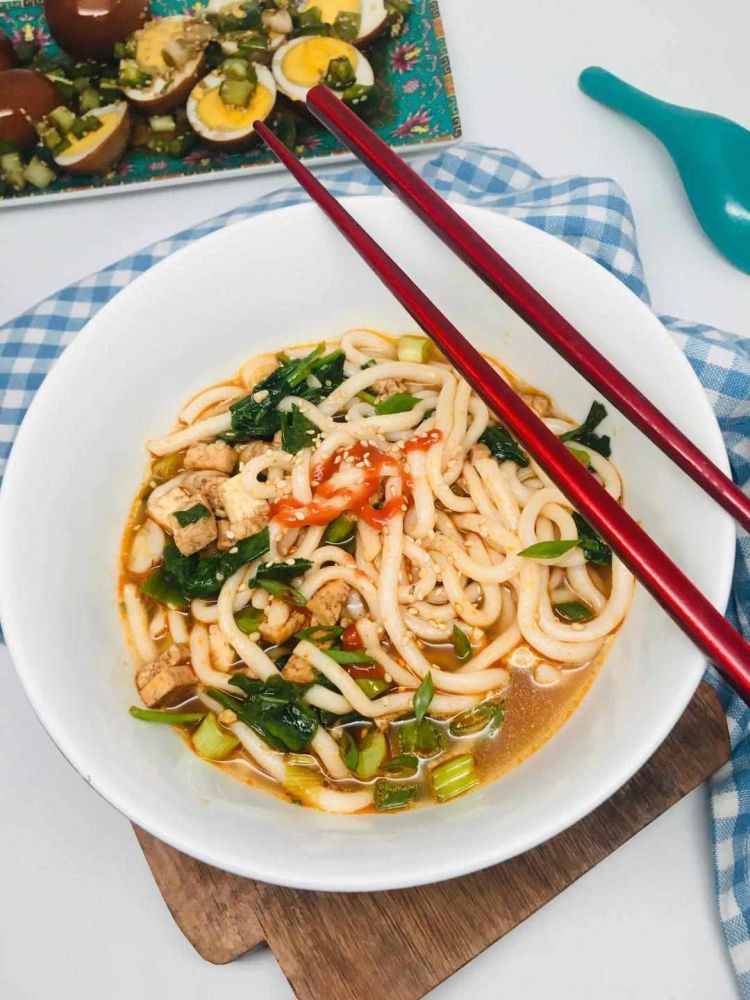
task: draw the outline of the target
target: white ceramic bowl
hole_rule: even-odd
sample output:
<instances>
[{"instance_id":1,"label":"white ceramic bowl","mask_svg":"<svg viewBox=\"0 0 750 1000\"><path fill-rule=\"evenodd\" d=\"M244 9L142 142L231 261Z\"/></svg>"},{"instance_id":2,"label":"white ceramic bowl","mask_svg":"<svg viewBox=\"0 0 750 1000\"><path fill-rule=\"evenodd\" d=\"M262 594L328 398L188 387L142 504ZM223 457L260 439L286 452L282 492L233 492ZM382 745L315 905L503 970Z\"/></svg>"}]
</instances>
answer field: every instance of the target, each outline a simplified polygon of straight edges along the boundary
<instances>
[{"instance_id":1,"label":"white ceramic bowl","mask_svg":"<svg viewBox=\"0 0 750 1000\"><path fill-rule=\"evenodd\" d=\"M415 326L313 206L274 211L218 232L175 254L133 283L106 306L68 348L37 395L13 448L0 504L0 603L5 633L17 671L38 715L58 747L92 786L136 823L177 848L220 868L270 882L321 890L379 890L435 881L473 871L523 852L577 821L618 789L657 748L685 708L705 669L702 657L642 590L603 670L579 710L549 743L513 773L452 804L392 816L332 817L288 805L246 787L190 754L175 732L135 722L126 712L136 695L115 599L120 532L145 465L144 440L169 428L181 403L194 391L233 372L247 356L293 343L334 336L361 325L399 334ZM679 351L647 308L600 266L546 234L497 214L468 207L461 212L491 241L723 469L728 465L717 426L701 387ZM494 354L578 418L584 416L595 393L395 201L385 197L349 199L347 205L377 239L396 256L478 347ZM718 608L726 606L734 552L732 521L615 413L608 423L630 510Z\"/></svg>"}]
</instances>

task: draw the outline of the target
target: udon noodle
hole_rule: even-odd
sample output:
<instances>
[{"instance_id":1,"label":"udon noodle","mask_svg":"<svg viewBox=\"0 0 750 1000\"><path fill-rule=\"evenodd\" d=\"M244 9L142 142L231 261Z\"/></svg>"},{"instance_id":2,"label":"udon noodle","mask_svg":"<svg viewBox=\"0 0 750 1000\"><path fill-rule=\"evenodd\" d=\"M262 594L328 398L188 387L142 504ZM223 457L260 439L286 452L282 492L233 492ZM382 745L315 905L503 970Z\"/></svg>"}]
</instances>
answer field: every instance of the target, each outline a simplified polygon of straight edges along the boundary
<instances>
[{"instance_id":1,"label":"udon noodle","mask_svg":"<svg viewBox=\"0 0 750 1000\"><path fill-rule=\"evenodd\" d=\"M559 727L583 696L631 602L633 577L576 513L556 486L500 425L470 386L420 337L393 338L357 329L330 344L253 357L235 378L197 393L180 411L176 430L146 442L152 458L148 479L133 508L123 543L122 606L136 666L136 683L146 708L130 710L139 718L176 724L200 756L297 803L336 813L397 810L432 801L445 802L519 763ZM609 458L609 439L596 432L605 410L595 403L582 426L555 411L551 400L491 362L617 501L623 492L620 476Z\"/></svg>"}]
</instances>

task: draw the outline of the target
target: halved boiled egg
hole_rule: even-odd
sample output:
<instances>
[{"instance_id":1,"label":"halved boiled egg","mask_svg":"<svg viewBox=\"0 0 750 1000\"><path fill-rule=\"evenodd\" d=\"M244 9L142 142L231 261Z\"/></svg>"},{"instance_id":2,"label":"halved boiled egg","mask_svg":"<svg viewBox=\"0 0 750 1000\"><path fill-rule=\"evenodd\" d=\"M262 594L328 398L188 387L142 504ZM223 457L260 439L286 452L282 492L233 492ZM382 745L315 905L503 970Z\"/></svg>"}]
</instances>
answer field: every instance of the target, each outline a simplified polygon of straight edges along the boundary
<instances>
[{"instance_id":1,"label":"halved boiled egg","mask_svg":"<svg viewBox=\"0 0 750 1000\"><path fill-rule=\"evenodd\" d=\"M347 95L353 105L368 95L374 85L374 72L368 60L353 45L340 39L319 35L309 35L296 38L279 48L273 58L272 69L279 90L292 101L304 102L310 89L322 82L329 86L340 97Z\"/></svg>"},{"instance_id":2,"label":"halved boiled egg","mask_svg":"<svg viewBox=\"0 0 750 1000\"><path fill-rule=\"evenodd\" d=\"M238 59L228 59L221 69L207 76L196 85L189 96L186 107L189 123L196 133L208 144L227 149L242 148L255 138L254 121L266 119L273 109L276 98L276 85L272 74L267 67L260 64L250 64Z\"/></svg>"},{"instance_id":3,"label":"halved boiled egg","mask_svg":"<svg viewBox=\"0 0 750 1000\"><path fill-rule=\"evenodd\" d=\"M300 14L312 13L316 7L321 22L332 26L334 36L359 44L366 44L375 38L386 27L388 16L385 0L306 0L299 9Z\"/></svg>"},{"instance_id":4,"label":"halved boiled egg","mask_svg":"<svg viewBox=\"0 0 750 1000\"><path fill-rule=\"evenodd\" d=\"M206 10L208 19L213 23L219 34L218 41L226 55L242 54L242 47L257 48L256 60L262 51L269 54L277 49L285 40L294 27L291 15L285 7L281 6L277 9L272 7L260 10L255 3L237 0L209 0Z\"/></svg>"},{"instance_id":5,"label":"halved boiled egg","mask_svg":"<svg viewBox=\"0 0 750 1000\"><path fill-rule=\"evenodd\" d=\"M55 163L72 175L86 175L106 173L117 163L124 153L128 143L130 130L130 113L126 102L119 101L110 105L94 109L81 118L75 119L70 130L64 133L65 148L54 154Z\"/></svg>"},{"instance_id":6,"label":"halved boiled egg","mask_svg":"<svg viewBox=\"0 0 750 1000\"><path fill-rule=\"evenodd\" d=\"M177 108L183 103L203 70L206 44L214 37L214 30L209 23L186 16L179 15L152 20L132 36L128 44L132 54L120 62L120 82L127 98L137 107L149 114L164 114Z\"/></svg>"}]
</instances>

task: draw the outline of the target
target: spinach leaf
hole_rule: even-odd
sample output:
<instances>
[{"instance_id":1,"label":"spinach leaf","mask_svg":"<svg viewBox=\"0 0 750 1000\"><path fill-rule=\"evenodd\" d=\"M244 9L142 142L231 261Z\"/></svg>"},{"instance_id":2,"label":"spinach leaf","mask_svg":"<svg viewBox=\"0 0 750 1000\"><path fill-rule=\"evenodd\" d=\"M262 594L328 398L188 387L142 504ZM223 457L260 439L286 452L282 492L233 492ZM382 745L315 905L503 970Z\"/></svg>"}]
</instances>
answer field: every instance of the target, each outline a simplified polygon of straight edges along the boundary
<instances>
[{"instance_id":1,"label":"spinach leaf","mask_svg":"<svg viewBox=\"0 0 750 1000\"><path fill-rule=\"evenodd\" d=\"M228 441L242 441L255 439L270 440L281 427L281 415L277 409L279 403L288 396L295 395L317 404L334 390L343 381L345 356L343 351L337 350L323 356L324 346L320 345L304 358L289 361L278 368L254 387L251 393L230 406L231 429L222 436ZM308 385L307 380L311 375L317 381L317 385Z\"/></svg>"},{"instance_id":2,"label":"spinach leaf","mask_svg":"<svg viewBox=\"0 0 750 1000\"><path fill-rule=\"evenodd\" d=\"M281 426L281 442L283 450L294 455L305 448L315 445L320 434L318 427L309 420L297 406L293 406L289 412L282 412L280 416Z\"/></svg>"},{"instance_id":3,"label":"spinach leaf","mask_svg":"<svg viewBox=\"0 0 750 1000\"><path fill-rule=\"evenodd\" d=\"M257 569L256 576L248 582L248 586L259 586L263 579L287 583L304 573L312 567L312 562L307 559L296 559L291 562L262 564Z\"/></svg>"},{"instance_id":4,"label":"spinach leaf","mask_svg":"<svg viewBox=\"0 0 750 1000\"><path fill-rule=\"evenodd\" d=\"M606 408L599 401L594 401L584 422L578 427L561 435L560 441L577 441L607 458L611 456L611 445L609 436L595 433L597 427L607 416Z\"/></svg>"},{"instance_id":5,"label":"spinach leaf","mask_svg":"<svg viewBox=\"0 0 750 1000\"><path fill-rule=\"evenodd\" d=\"M174 515L180 527L186 527L195 523L205 518L210 516L210 512L207 507L199 503L186 510L182 511L175 511Z\"/></svg>"},{"instance_id":6,"label":"spinach leaf","mask_svg":"<svg viewBox=\"0 0 750 1000\"><path fill-rule=\"evenodd\" d=\"M226 552L214 555L201 555L197 552L187 557L181 554L172 540L167 543L163 557L163 571L166 579L176 585L186 599L201 598L209 598L217 596L225 580L241 567L268 552L270 545L268 528L264 528L261 532L240 541L234 547L237 552Z\"/></svg>"},{"instance_id":7,"label":"spinach leaf","mask_svg":"<svg viewBox=\"0 0 750 1000\"><path fill-rule=\"evenodd\" d=\"M578 531L580 546L587 560L591 562L603 565L610 564L612 559L612 553L609 547L576 511L572 515Z\"/></svg>"},{"instance_id":8,"label":"spinach leaf","mask_svg":"<svg viewBox=\"0 0 750 1000\"><path fill-rule=\"evenodd\" d=\"M231 678L231 683L239 688L246 697L241 700L221 691L210 689L209 694L225 707L234 711L238 719L250 727L273 749L284 751L299 752L306 748L315 735L319 722L314 710L302 703L301 699L308 688L304 685L294 684L276 675L264 682L238 675Z\"/></svg>"},{"instance_id":9,"label":"spinach leaf","mask_svg":"<svg viewBox=\"0 0 750 1000\"><path fill-rule=\"evenodd\" d=\"M529 466L529 458L505 428L498 426L486 429L478 439L479 443L485 444L489 449L493 457L499 461L509 460L524 468Z\"/></svg>"}]
</instances>

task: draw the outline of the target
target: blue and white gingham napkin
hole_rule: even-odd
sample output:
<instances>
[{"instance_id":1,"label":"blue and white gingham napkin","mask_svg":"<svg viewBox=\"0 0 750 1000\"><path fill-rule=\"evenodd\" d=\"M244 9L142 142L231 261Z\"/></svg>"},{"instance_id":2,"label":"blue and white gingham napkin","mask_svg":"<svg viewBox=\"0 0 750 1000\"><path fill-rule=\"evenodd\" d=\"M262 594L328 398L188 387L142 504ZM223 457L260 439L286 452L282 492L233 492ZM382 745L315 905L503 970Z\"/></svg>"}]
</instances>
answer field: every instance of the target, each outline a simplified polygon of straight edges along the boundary
<instances>
[{"instance_id":1,"label":"blue and white gingham napkin","mask_svg":"<svg viewBox=\"0 0 750 1000\"><path fill-rule=\"evenodd\" d=\"M649 298L636 245L633 217L622 190L610 179L585 177L545 179L510 152L466 143L441 154L422 169L423 176L440 191L457 201L484 206L517 217L562 239L597 260L647 303ZM307 200L297 187L288 187L157 243L65 288L0 328L0 473L1 477L15 434L33 396L52 364L85 323L124 286L169 254L201 236L262 212ZM711 669L708 676L718 689L727 713L733 752L731 761L711 780L715 881L720 915L743 998L750 998L750 712ZM685 353L701 381L719 419L736 481L746 488L750 477L750 339L702 325L662 316L663 323ZM750 537L741 533L729 616L750 638ZM364 167L357 165L342 172L324 174L322 179L336 196L379 193L381 185Z\"/></svg>"}]
</instances>

